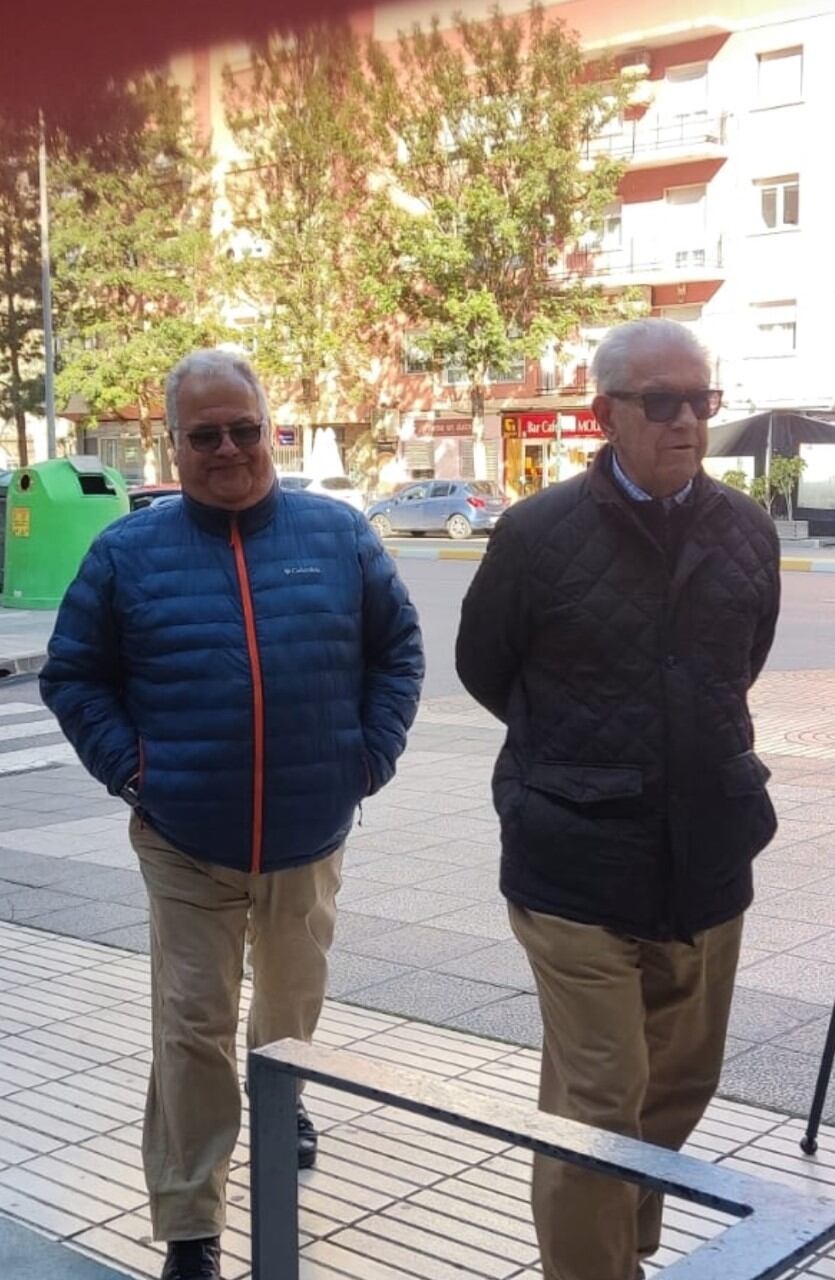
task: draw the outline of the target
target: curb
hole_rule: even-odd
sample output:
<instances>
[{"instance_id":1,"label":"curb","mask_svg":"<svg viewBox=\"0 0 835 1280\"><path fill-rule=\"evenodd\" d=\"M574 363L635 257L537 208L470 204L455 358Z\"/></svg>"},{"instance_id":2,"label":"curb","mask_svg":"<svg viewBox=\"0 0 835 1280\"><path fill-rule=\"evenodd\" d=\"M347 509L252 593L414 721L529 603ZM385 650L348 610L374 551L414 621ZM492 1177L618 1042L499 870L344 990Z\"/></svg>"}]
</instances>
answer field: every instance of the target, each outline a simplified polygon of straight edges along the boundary
<instances>
[{"instance_id":1,"label":"curb","mask_svg":"<svg viewBox=\"0 0 835 1280\"><path fill-rule=\"evenodd\" d=\"M38 673L46 661L47 654L45 653L6 658L0 657L0 681Z\"/></svg>"},{"instance_id":2,"label":"curb","mask_svg":"<svg viewBox=\"0 0 835 1280\"><path fill-rule=\"evenodd\" d=\"M426 547L419 545L404 547L389 546L384 543L386 551L395 559L445 560L450 561L480 561L485 553L486 547ZM805 557L782 556L780 562L781 572L806 572L835 574L835 557L828 559Z\"/></svg>"}]
</instances>

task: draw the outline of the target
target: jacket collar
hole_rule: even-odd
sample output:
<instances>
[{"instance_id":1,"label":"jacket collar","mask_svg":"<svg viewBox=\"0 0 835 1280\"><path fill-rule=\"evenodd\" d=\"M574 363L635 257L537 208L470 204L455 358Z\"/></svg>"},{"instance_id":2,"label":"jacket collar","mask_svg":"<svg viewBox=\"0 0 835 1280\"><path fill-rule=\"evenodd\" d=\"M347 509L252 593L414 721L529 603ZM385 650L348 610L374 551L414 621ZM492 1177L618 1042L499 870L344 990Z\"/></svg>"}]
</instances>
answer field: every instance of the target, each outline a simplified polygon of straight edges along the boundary
<instances>
[{"instance_id":1,"label":"jacket collar","mask_svg":"<svg viewBox=\"0 0 835 1280\"><path fill-rule=\"evenodd\" d=\"M234 518L243 536L255 533L270 523L277 511L279 502L279 488L276 482L270 492L256 504L238 511L233 511L201 503L186 494L182 495L186 514L204 531L215 536L228 537Z\"/></svg>"},{"instance_id":2,"label":"jacket collar","mask_svg":"<svg viewBox=\"0 0 835 1280\"><path fill-rule=\"evenodd\" d=\"M607 444L598 451L591 468L589 478L590 492L598 503L612 503L629 508L634 505L615 480L612 473L613 450L611 445ZM695 477L689 496L689 502L697 509L723 497L721 486L700 468Z\"/></svg>"}]
</instances>

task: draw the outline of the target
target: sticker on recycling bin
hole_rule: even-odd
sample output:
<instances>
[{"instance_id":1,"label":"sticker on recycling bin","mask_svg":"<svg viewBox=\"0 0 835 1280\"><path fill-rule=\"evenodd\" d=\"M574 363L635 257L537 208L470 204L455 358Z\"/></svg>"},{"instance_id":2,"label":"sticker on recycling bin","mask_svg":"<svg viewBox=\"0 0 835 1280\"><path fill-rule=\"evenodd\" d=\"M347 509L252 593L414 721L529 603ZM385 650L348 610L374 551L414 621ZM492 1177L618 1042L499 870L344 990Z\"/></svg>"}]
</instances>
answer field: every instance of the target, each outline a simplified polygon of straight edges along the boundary
<instances>
[{"instance_id":1,"label":"sticker on recycling bin","mask_svg":"<svg viewBox=\"0 0 835 1280\"><path fill-rule=\"evenodd\" d=\"M13 509L12 513L11 530L13 536L17 537L28 538L30 535L31 517L31 509L23 507L18 507Z\"/></svg>"}]
</instances>

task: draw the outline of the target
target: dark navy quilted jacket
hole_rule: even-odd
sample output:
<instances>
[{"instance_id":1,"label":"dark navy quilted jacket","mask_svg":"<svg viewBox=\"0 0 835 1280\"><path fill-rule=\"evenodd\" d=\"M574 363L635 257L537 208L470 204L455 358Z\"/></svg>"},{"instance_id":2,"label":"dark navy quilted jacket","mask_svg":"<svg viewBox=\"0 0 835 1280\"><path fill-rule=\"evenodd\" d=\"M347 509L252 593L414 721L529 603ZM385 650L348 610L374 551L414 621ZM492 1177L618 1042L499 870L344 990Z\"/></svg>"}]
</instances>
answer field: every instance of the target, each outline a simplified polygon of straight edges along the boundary
<instances>
[{"instance_id":1,"label":"dark navy quilted jacket","mask_svg":"<svg viewBox=\"0 0 835 1280\"><path fill-rule=\"evenodd\" d=\"M140 807L148 822L183 853L237 869L268 871L322 857L345 838L359 802L391 779L416 712L424 666L417 615L394 565L363 516L333 499L276 489L261 503L235 515L185 499L139 511L113 524L97 538L61 604L41 681L42 694L87 769L115 795L139 771Z\"/></svg>"}]
</instances>

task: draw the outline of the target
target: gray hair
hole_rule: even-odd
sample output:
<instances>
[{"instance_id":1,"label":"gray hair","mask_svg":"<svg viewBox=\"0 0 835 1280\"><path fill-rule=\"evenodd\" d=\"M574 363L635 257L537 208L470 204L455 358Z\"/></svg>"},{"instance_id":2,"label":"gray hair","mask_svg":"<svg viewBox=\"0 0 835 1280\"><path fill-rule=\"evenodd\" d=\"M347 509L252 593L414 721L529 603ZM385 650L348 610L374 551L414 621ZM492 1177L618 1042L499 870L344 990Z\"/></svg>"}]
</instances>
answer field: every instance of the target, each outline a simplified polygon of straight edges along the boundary
<instances>
[{"instance_id":1,"label":"gray hair","mask_svg":"<svg viewBox=\"0 0 835 1280\"><path fill-rule=\"evenodd\" d=\"M626 322L611 328L599 344L592 361L591 370L598 392L605 394L623 388L634 349L647 344L665 344L674 345L701 360L710 368L711 362L710 355L706 348L686 326L667 318L649 317Z\"/></svg>"},{"instance_id":2,"label":"gray hair","mask_svg":"<svg viewBox=\"0 0 835 1280\"><path fill-rule=\"evenodd\" d=\"M186 378L194 376L207 378L236 376L249 385L256 396L263 422L270 423L270 409L263 386L249 363L237 354L221 349L203 349L192 352L181 360L167 377L165 387L165 411L167 428L173 439L178 427L178 395L181 384Z\"/></svg>"}]
</instances>

